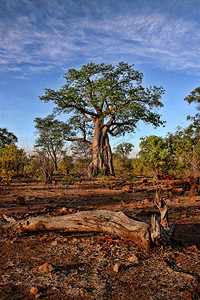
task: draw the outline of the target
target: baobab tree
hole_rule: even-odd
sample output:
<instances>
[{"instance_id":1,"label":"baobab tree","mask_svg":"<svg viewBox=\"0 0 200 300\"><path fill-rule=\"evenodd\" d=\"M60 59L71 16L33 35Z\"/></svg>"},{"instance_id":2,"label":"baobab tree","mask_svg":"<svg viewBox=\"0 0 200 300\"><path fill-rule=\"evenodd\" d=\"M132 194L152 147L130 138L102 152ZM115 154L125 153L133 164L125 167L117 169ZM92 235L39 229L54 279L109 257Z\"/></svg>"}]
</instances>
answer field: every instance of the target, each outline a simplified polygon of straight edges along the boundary
<instances>
[{"instance_id":1,"label":"baobab tree","mask_svg":"<svg viewBox=\"0 0 200 300\"><path fill-rule=\"evenodd\" d=\"M54 113L66 113L68 116L67 123L73 126L73 130L62 136L69 141L81 141L88 146L92 158L92 162L89 166L89 177L94 176L100 173L108 175L114 175L111 147L109 141L109 136L117 137L134 131L139 121L156 126L163 124L159 114L153 110L164 106L160 101L161 96L164 92L162 87L155 87L144 88L142 85L143 74L135 70L133 65L129 65L121 61L116 67L111 65L90 63L82 66L80 70L69 69L65 76L66 84L59 90L46 89L45 94L39 98L46 102L53 102L55 105ZM92 140L88 139L88 135L92 136Z\"/></svg>"}]
</instances>

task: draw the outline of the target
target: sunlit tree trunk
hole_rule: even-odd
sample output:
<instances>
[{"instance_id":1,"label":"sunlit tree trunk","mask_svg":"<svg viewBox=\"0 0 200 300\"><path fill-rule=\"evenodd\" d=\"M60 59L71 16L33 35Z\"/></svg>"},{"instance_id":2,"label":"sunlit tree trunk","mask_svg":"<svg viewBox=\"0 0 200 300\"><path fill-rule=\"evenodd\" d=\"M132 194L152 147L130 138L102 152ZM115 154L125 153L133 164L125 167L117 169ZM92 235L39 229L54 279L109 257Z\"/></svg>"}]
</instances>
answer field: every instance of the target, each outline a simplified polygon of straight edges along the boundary
<instances>
[{"instance_id":1,"label":"sunlit tree trunk","mask_svg":"<svg viewBox=\"0 0 200 300\"><path fill-rule=\"evenodd\" d=\"M89 177L92 177L98 175L99 173L103 175L114 175L114 171L112 157L112 153L109 141L109 139L106 127L103 127L103 125L101 121L97 119L95 122L94 140L90 146L90 152L92 159L92 161L89 166L88 173Z\"/></svg>"}]
</instances>

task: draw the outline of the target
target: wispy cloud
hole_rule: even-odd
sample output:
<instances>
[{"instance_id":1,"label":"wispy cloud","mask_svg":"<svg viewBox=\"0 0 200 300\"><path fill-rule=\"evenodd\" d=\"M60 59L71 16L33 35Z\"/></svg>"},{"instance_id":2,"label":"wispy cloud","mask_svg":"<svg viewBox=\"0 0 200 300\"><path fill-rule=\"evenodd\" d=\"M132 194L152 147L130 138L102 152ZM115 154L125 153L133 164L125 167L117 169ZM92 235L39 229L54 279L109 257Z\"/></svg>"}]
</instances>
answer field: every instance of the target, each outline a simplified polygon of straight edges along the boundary
<instances>
[{"instance_id":1,"label":"wispy cloud","mask_svg":"<svg viewBox=\"0 0 200 300\"><path fill-rule=\"evenodd\" d=\"M178 70L184 70L185 72L199 74L200 63L199 59L200 53L200 21L187 16L187 9L188 1L177 1L185 7L181 14L171 12L165 0L161 8L154 10L151 4L156 1L147 1L145 9L141 10L137 8L138 1L123 1L126 10L119 11L109 0L109 5L102 1L60 1L52 0L34 1L28 0L18 1L4 0L0 5L1 12L0 19L0 71L16 70L36 72L50 71L59 68L63 68L70 64L80 64L90 61L104 61L117 62L121 60L135 62L142 62L167 69ZM200 5L195 1L195 5L200 9Z\"/></svg>"}]
</instances>

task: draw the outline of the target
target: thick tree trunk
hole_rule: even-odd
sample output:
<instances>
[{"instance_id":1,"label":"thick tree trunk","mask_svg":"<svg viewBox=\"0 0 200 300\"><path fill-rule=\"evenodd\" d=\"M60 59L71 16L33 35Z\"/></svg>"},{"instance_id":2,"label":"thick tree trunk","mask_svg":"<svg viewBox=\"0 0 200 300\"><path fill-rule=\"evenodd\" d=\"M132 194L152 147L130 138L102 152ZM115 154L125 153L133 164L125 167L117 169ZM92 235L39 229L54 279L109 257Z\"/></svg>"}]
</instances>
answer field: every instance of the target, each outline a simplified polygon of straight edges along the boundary
<instances>
[{"instance_id":1,"label":"thick tree trunk","mask_svg":"<svg viewBox=\"0 0 200 300\"><path fill-rule=\"evenodd\" d=\"M94 138L93 142L90 147L90 153L92 157L92 161L89 166L88 171L88 173L89 177L93 177L99 174L100 173L103 175L114 175L114 171L112 157L112 153L107 132L105 127L102 130L102 124L98 119L95 124L95 129Z\"/></svg>"}]
</instances>

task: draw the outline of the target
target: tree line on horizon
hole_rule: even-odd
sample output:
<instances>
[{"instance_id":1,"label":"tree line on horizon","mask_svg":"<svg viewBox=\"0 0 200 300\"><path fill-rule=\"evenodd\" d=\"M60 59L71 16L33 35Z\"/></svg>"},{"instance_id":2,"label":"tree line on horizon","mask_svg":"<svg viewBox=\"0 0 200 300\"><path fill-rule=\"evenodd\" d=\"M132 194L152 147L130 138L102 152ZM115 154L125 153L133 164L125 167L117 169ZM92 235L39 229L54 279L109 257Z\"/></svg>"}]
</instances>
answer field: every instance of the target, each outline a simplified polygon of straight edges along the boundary
<instances>
[{"instance_id":1,"label":"tree line on horizon","mask_svg":"<svg viewBox=\"0 0 200 300\"><path fill-rule=\"evenodd\" d=\"M110 136L116 137L123 136L127 133L134 132L139 121L158 127L164 124L156 110L162 106L161 97L164 92L162 87L152 87L144 88L142 84L143 74L135 70L133 65L121 62L116 66L90 63L82 66L81 70L69 69L65 76L66 84L57 91L46 89L44 95L40 97L41 101L54 103L53 113L44 118L37 117L34 121L38 136L35 142L34 152L32 156L16 146L17 137L5 128L0 128L0 180L8 183L13 177L22 176L31 176L46 183L52 183L53 176L64 175L66 183L72 183L77 176L87 175L89 178L97 176L104 177L114 176L119 174L129 180L133 180L134 176L138 174L147 176L170 175L178 178L192 176L196 178L200 176L199 172L200 162L200 144L199 140L200 124L200 105L200 88L196 88L184 99L187 103L197 103L197 113L194 117L188 116L191 124L185 128L179 127L175 133L168 133L166 137L160 137L153 135L141 138L140 151L136 158L128 158L129 154L133 148L132 143L121 143L112 151L109 140ZM66 122L61 121L56 118L61 114L66 115ZM70 152L65 142L71 142Z\"/></svg>"}]
</instances>

